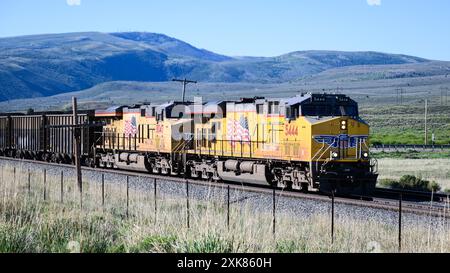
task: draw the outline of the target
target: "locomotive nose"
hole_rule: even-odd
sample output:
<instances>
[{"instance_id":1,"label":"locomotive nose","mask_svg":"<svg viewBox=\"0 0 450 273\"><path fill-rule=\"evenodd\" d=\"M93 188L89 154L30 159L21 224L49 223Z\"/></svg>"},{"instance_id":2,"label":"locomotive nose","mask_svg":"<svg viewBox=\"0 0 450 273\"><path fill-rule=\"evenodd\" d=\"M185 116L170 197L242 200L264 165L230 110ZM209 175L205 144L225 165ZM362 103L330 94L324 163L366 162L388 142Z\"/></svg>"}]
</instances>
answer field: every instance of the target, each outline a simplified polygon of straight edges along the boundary
<instances>
[{"instance_id":1,"label":"locomotive nose","mask_svg":"<svg viewBox=\"0 0 450 273\"><path fill-rule=\"evenodd\" d=\"M313 142L311 146L312 149L311 154L316 156L316 160L351 161L355 162L360 161L366 161L370 159L368 139L369 131L368 125L363 122L362 121L347 117L339 117L337 118L333 118L323 119L319 121L313 122L311 127Z\"/></svg>"}]
</instances>

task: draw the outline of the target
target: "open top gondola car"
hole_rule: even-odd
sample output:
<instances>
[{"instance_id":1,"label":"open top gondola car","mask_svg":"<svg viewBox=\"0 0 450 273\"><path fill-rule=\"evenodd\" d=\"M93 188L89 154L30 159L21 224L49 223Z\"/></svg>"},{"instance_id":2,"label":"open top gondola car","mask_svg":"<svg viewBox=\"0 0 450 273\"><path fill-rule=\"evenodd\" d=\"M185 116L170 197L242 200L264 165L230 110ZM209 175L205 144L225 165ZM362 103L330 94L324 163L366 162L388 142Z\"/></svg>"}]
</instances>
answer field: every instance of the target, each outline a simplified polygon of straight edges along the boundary
<instances>
[{"instance_id":1,"label":"open top gondola car","mask_svg":"<svg viewBox=\"0 0 450 273\"><path fill-rule=\"evenodd\" d=\"M13 114L0 117L0 153L12 157L27 159L31 159L62 163L73 163L74 158L73 151L73 118L72 114L60 112L54 112L50 113L34 113L30 115ZM101 125L95 119L94 111L83 111L78 116L78 123L85 126L81 128L81 155L84 163L92 165L94 146L94 131L101 131Z\"/></svg>"},{"instance_id":2,"label":"open top gondola car","mask_svg":"<svg viewBox=\"0 0 450 273\"><path fill-rule=\"evenodd\" d=\"M10 155L10 120L9 116L3 115L5 116L0 116L0 156L6 156Z\"/></svg>"}]
</instances>

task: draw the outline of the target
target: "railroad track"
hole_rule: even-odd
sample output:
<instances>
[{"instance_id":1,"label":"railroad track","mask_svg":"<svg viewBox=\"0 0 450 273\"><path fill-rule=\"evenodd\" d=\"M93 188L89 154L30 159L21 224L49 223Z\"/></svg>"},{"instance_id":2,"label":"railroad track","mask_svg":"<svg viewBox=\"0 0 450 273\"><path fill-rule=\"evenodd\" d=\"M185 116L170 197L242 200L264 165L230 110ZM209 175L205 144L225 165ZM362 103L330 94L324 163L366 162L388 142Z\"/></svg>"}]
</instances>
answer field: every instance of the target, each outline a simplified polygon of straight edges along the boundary
<instances>
[{"instance_id":1,"label":"railroad track","mask_svg":"<svg viewBox=\"0 0 450 273\"><path fill-rule=\"evenodd\" d=\"M187 181L192 184L216 188L222 188L227 185L233 190L239 190L243 191L269 195L273 194L273 188L269 186L252 185L230 182L213 182L183 178L179 177L158 175L141 172L134 172L123 170L106 169L87 167L82 167L83 170L94 171L105 173L135 177L159 179L175 182L183 184ZM399 196L399 190L383 189L377 188L375 197L371 198L359 196L350 198L346 197L338 196L334 198L335 203L375 209L380 209L399 212L399 203L398 199L389 198L388 196L382 196L382 194L390 193L388 194ZM402 201L402 212L420 215L427 215L435 217L450 217L450 211L447 197L444 201L426 203L414 201L406 199ZM286 197L331 203L333 197L317 193L306 193L294 191L290 191L281 189L275 189L276 195ZM26 163L54 167L75 168L75 165L62 164L5 157L0 157L1 160ZM412 192L403 192L402 195L406 197Z\"/></svg>"},{"instance_id":2,"label":"railroad track","mask_svg":"<svg viewBox=\"0 0 450 273\"><path fill-rule=\"evenodd\" d=\"M398 199L402 198L406 200L425 201L432 201L445 202L449 199L449 195L447 194L438 193L421 191L405 190L394 189L388 188L376 188L375 192L375 196L379 197L383 197L393 199Z\"/></svg>"}]
</instances>

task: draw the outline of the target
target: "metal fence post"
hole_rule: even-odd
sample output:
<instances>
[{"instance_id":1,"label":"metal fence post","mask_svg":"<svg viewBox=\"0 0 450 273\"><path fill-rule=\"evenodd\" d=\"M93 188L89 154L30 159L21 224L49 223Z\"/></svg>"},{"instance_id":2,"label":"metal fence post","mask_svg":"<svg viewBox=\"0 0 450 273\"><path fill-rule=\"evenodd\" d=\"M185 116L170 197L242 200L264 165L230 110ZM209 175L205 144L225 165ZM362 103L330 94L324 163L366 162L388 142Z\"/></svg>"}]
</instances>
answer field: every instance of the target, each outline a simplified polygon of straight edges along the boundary
<instances>
[{"instance_id":1,"label":"metal fence post","mask_svg":"<svg viewBox=\"0 0 450 273\"><path fill-rule=\"evenodd\" d=\"M63 198L64 192L64 186L63 188L64 180L64 173L65 172L61 171L61 175L60 188L60 200L62 204L64 201L64 196Z\"/></svg>"},{"instance_id":2,"label":"metal fence post","mask_svg":"<svg viewBox=\"0 0 450 273\"><path fill-rule=\"evenodd\" d=\"M275 187L273 189L273 201L272 199L273 203L273 234L275 237L276 229L276 202Z\"/></svg>"},{"instance_id":3,"label":"metal fence post","mask_svg":"<svg viewBox=\"0 0 450 273\"><path fill-rule=\"evenodd\" d=\"M402 227L402 193L400 193L399 200L399 217L398 221L399 225L398 234L398 249L400 253L401 251L401 243L402 237L401 239Z\"/></svg>"},{"instance_id":4,"label":"metal fence post","mask_svg":"<svg viewBox=\"0 0 450 273\"><path fill-rule=\"evenodd\" d=\"M333 189L332 192L332 202L331 219L331 243L334 244L334 210L335 198L335 194Z\"/></svg>"},{"instance_id":5,"label":"metal fence post","mask_svg":"<svg viewBox=\"0 0 450 273\"><path fill-rule=\"evenodd\" d=\"M44 190L43 194L44 200L45 202L46 200L46 196L47 198L46 193L46 170L45 168L43 174Z\"/></svg>"},{"instance_id":6,"label":"metal fence post","mask_svg":"<svg viewBox=\"0 0 450 273\"><path fill-rule=\"evenodd\" d=\"M230 185L227 185L227 227L229 231L230 223Z\"/></svg>"},{"instance_id":7,"label":"metal fence post","mask_svg":"<svg viewBox=\"0 0 450 273\"><path fill-rule=\"evenodd\" d=\"M189 204L190 206L189 201L189 182L186 178L186 206L187 212L186 210L187 214L187 227L190 228L190 209Z\"/></svg>"},{"instance_id":8,"label":"metal fence post","mask_svg":"<svg viewBox=\"0 0 450 273\"><path fill-rule=\"evenodd\" d=\"M129 216L129 177L127 174L126 179L126 215L128 219Z\"/></svg>"},{"instance_id":9,"label":"metal fence post","mask_svg":"<svg viewBox=\"0 0 450 273\"><path fill-rule=\"evenodd\" d=\"M4 195L5 191L6 188L4 184L5 184L4 181L4 167L2 163L1 168L1 187L3 188L2 191L2 195Z\"/></svg>"},{"instance_id":10,"label":"metal fence post","mask_svg":"<svg viewBox=\"0 0 450 273\"><path fill-rule=\"evenodd\" d=\"M102 181L101 179L102 183L102 185L101 183L102 187L101 191L102 193L102 206L104 207L105 202L104 189L104 173L102 173Z\"/></svg>"},{"instance_id":11,"label":"metal fence post","mask_svg":"<svg viewBox=\"0 0 450 273\"><path fill-rule=\"evenodd\" d=\"M29 168L27 174L28 172L28 194L32 193L31 192L31 175L30 170Z\"/></svg>"},{"instance_id":12,"label":"metal fence post","mask_svg":"<svg viewBox=\"0 0 450 273\"><path fill-rule=\"evenodd\" d=\"M157 214L157 180L158 179L154 178L154 208L155 218L155 222L156 224Z\"/></svg>"}]
</instances>

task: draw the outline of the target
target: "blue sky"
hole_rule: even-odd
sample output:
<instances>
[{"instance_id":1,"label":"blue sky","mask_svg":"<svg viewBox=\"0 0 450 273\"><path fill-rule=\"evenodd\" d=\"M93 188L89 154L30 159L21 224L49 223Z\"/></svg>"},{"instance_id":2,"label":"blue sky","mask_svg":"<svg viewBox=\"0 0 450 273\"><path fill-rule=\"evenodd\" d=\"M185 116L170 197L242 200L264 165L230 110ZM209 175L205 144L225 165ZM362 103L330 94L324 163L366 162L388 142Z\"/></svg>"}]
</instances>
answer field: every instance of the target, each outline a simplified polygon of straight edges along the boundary
<instances>
[{"instance_id":1,"label":"blue sky","mask_svg":"<svg viewBox=\"0 0 450 273\"><path fill-rule=\"evenodd\" d=\"M188 42L195 46L228 55L273 56L299 50L317 49L359 51L369 50L413 55L433 59L450 60L450 1L445 0L244 0L111 0L0 0L0 37L5 37L32 34L89 31L114 32L119 31L143 31L163 33Z\"/></svg>"}]
</instances>

